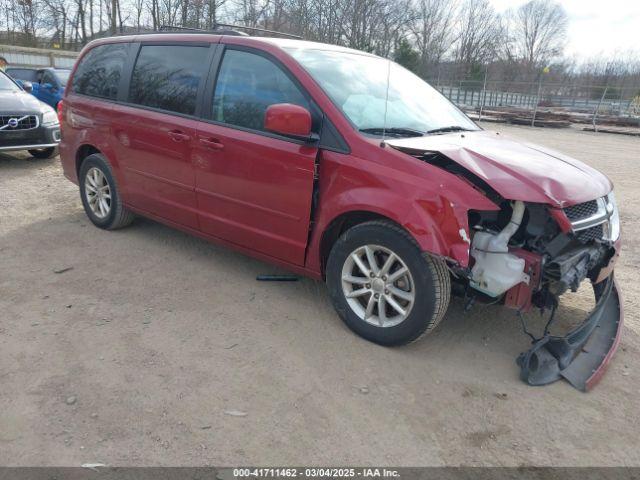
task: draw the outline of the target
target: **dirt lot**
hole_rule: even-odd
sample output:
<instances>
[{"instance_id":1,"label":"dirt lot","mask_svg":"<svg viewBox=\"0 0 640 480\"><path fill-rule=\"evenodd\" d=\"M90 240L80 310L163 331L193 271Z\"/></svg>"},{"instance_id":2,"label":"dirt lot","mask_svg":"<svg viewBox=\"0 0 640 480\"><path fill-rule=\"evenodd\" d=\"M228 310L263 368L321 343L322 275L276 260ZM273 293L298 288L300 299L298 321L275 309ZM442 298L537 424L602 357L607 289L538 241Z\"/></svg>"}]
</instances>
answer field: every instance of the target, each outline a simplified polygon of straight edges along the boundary
<instances>
[{"instance_id":1,"label":"dirt lot","mask_svg":"<svg viewBox=\"0 0 640 480\"><path fill-rule=\"evenodd\" d=\"M63 178L58 160L38 161L24 155L0 156L0 465L79 465L88 461L115 465L353 464L358 465L640 465L640 288L638 283L640 222L640 138L572 131L491 126L487 127L562 150L606 172L614 181L621 208L626 244L617 273L625 300L626 324L620 348L605 378L591 393L583 394L562 382L540 389L521 384L514 359L528 344L513 313L497 307L484 307L464 315L460 301L454 301L445 320L433 335L409 347L390 349L373 345L351 334L334 313L322 284L308 280L292 283L256 283L256 274L275 272L271 266L143 219L119 232L105 232L93 227L83 213L76 187ZM583 316L589 303L580 298L565 303L565 317ZM541 328L541 321L533 315L532 326Z\"/></svg>"}]
</instances>

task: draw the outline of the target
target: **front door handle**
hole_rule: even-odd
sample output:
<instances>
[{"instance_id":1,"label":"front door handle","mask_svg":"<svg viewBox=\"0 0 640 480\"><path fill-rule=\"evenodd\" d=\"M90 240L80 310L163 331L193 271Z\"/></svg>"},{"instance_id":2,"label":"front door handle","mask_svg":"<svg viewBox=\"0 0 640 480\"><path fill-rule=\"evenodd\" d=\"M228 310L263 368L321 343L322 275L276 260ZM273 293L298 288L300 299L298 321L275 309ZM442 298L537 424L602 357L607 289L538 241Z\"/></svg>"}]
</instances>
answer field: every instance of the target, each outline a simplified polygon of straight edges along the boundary
<instances>
[{"instance_id":1,"label":"front door handle","mask_svg":"<svg viewBox=\"0 0 640 480\"><path fill-rule=\"evenodd\" d=\"M213 138L200 138L200 143L204 146L210 149L215 150L222 150L224 149L224 145L218 140Z\"/></svg>"},{"instance_id":2,"label":"front door handle","mask_svg":"<svg viewBox=\"0 0 640 480\"><path fill-rule=\"evenodd\" d=\"M179 130L172 130L168 132L169 137L176 142L189 141L191 137L183 132Z\"/></svg>"}]
</instances>

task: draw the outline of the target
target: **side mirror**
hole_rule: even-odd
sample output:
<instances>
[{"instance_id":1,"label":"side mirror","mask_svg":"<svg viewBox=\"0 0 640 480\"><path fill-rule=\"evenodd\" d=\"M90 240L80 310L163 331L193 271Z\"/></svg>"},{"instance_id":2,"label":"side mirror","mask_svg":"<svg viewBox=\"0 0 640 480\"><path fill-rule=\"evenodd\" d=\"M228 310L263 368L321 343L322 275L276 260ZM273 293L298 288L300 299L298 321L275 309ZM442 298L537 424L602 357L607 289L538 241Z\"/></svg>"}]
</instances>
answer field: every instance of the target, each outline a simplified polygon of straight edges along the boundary
<instances>
[{"instance_id":1,"label":"side mirror","mask_svg":"<svg viewBox=\"0 0 640 480\"><path fill-rule=\"evenodd\" d=\"M33 89L33 85L31 82L27 81L24 81L20 83L24 91L28 93L32 93Z\"/></svg>"},{"instance_id":2,"label":"side mirror","mask_svg":"<svg viewBox=\"0 0 640 480\"><path fill-rule=\"evenodd\" d=\"M292 104L283 103L281 104L275 104L268 107L265 114L264 125L265 130L280 134L288 137L309 142L317 141L317 135L313 135L311 131L312 127L312 120L310 112L306 109L300 106Z\"/></svg>"},{"instance_id":3,"label":"side mirror","mask_svg":"<svg viewBox=\"0 0 640 480\"><path fill-rule=\"evenodd\" d=\"M43 85L42 83L42 88L46 90L53 90L53 85L50 83L44 83Z\"/></svg>"}]
</instances>

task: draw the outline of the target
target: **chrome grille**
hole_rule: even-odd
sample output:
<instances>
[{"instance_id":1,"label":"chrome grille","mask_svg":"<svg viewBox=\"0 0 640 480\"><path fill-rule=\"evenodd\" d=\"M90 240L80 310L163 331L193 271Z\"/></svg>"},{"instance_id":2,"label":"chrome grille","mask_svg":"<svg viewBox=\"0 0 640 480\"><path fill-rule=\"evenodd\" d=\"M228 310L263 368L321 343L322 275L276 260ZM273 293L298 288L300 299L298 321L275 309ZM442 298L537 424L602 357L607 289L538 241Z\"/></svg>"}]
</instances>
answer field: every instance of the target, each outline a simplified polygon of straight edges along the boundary
<instances>
[{"instance_id":1,"label":"chrome grille","mask_svg":"<svg viewBox=\"0 0 640 480\"><path fill-rule=\"evenodd\" d=\"M598 199L582 203L565 208L564 211L571 223L572 227L577 239L583 243L587 243L596 240L602 240L609 236L609 220L613 213L613 205L609 205L606 196Z\"/></svg>"},{"instance_id":2,"label":"chrome grille","mask_svg":"<svg viewBox=\"0 0 640 480\"><path fill-rule=\"evenodd\" d=\"M39 120L37 115L25 115L18 114L14 115L0 115L0 132L22 130L28 130L37 128L39 125Z\"/></svg>"},{"instance_id":3,"label":"chrome grille","mask_svg":"<svg viewBox=\"0 0 640 480\"><path fill-rule=\"evenodd\" d=\"M598 213L598 204L597 200L590 201L571 206L564 209L565 213L571 222L592 216Z\"/></svg>"}]
</instances>

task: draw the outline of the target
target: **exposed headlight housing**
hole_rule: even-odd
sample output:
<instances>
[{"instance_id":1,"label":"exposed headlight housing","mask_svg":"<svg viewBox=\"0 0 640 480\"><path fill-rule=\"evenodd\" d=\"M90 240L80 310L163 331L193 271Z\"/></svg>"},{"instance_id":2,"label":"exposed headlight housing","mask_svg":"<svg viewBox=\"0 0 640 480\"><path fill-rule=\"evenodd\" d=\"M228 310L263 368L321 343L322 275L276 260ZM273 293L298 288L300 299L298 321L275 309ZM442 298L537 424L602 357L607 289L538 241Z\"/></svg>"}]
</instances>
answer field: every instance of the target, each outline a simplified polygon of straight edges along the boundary
<instances>
[{"instance_id":1,"label":"exposed headlight housing","mask_svg":"<svg viewBox=\"0 0 640 480\"><path fill-rule=\"evenodd\" d=\"M58 118L56 112L51 108L49 108L42 111L42 124L46 126L56 125L59 124Z\"/></svg>"},{"instance_id":2,"label":"exposed headlight housing","mask_svg":"<svg viewBox=\"0 0 640 480\"><path fill-rule=\"evenodd\" d=\"M610 216L607 224L605 224L606 236L608 239L615 242L619 238L620 234L620 221L619 212L615 196L612 190L605 198L607 212Z\"/></svg>"}]
</instances>

